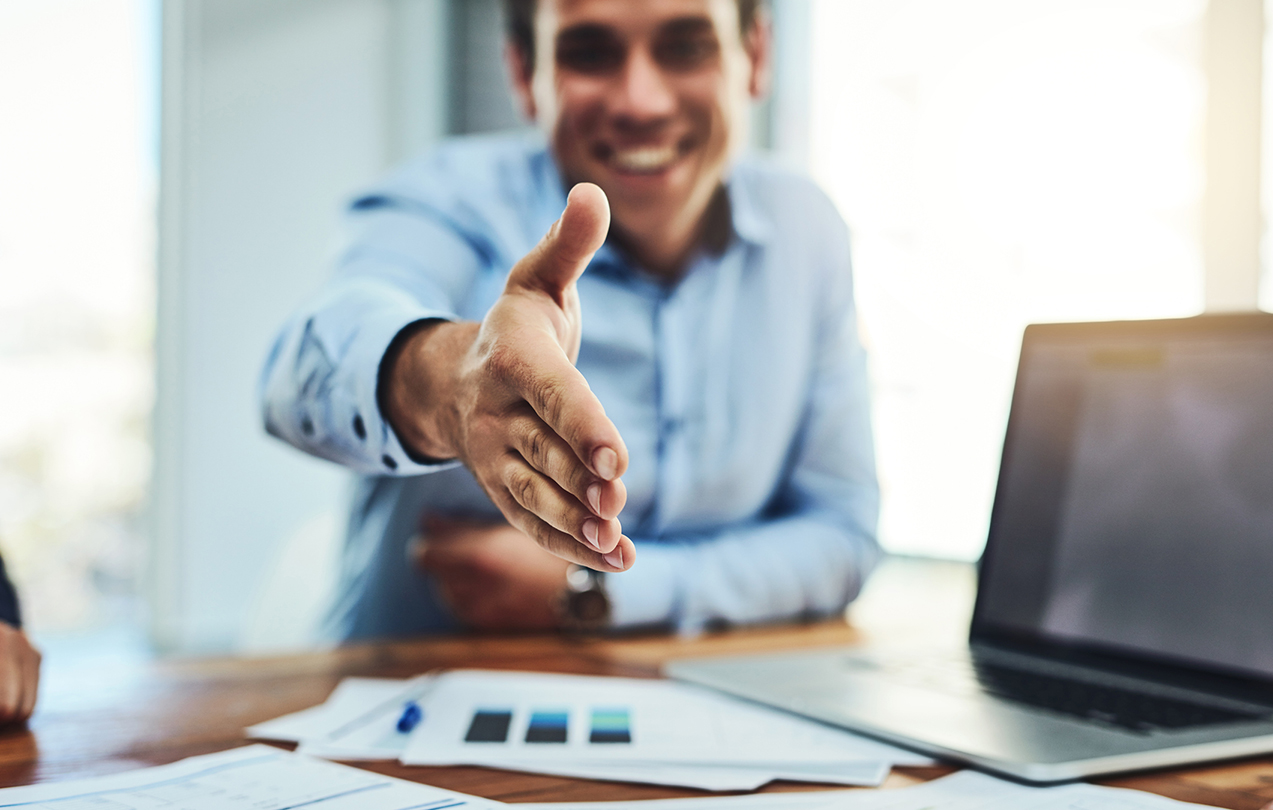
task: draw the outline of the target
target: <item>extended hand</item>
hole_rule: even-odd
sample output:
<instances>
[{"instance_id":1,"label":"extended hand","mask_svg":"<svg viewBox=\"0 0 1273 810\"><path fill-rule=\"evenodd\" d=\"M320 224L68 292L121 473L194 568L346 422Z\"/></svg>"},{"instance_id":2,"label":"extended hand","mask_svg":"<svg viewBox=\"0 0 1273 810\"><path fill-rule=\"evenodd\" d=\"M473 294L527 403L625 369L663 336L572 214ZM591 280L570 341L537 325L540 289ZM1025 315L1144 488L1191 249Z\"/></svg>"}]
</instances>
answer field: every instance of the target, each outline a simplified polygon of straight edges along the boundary
<instances>
[{"instance_id":1,"label":"extended hand","mask_svg":"<svg viewBox=\"0 0 1273 810\"><path fill-rule=\"evenodd\" d=\"M433 575L441 595L459 622L468 628L486 630L543 630L558 627L557 604L565 589L567 562L546 553L520 531L506 524L488 524L430 518L426 523L424 540L413 545L410 552L417 567Z\"/></svg>"},{"instance_id":2,"label":"extended hand","mask_svg":"<svg viewBox=\"0 0 1273 810\"><path fill-rule=\"evenodd\" d=\"M617 517L627 500L621 477L628 463L627 447L575 365L581 339L581 314L576 282L594 253L604 242L609 225L609 207L603 192L596 185L580 184L571 191L565 212L540 243L511 270L504 292L481 323L442 323L422 331L408 341L390 371L387 402L388 420L402 438L424 456L462 459L511 524L554 555L603 571L625 571L635 560L635 547L622 533Z\"/></svg>"}]
</instances>

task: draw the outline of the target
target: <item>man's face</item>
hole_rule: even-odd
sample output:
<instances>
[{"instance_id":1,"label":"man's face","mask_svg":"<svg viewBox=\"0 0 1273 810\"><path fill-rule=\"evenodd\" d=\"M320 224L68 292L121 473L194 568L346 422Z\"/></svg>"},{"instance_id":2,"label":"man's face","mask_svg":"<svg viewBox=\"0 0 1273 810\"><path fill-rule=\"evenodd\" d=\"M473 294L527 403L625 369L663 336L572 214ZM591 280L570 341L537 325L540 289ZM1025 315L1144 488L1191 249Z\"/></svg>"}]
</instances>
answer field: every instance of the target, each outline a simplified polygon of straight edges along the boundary
<instances>
[{"instance_id":1,"label":"man's face","mask_svg":"<svg viewBox=\"0 0 1273 810\"><path fill-rule=\"evenodd\" d=\"M732 155L745 139L749 98L761 92L763 60L757 53L759 33L744 40L740 33L736 0L540 0L535 21L536 55L533 77L523 76L520 89L529 111L549 133L561 167L570 182L591 181L607 192L616 226L639 239L676 223L698 222L720 182Z\"/></svg>"}]
</instances>

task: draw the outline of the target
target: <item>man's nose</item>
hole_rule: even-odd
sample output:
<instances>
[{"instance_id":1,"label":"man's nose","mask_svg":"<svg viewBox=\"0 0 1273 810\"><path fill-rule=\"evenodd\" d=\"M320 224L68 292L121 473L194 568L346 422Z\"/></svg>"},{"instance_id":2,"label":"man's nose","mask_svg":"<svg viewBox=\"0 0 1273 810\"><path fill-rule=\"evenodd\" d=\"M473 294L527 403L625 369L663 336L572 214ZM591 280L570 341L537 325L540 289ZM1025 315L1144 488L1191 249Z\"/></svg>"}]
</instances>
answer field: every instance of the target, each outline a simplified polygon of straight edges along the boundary
<instances>
[{"instance_id":1,"label":"man's nose","mask_svg":"<svg viewBox=\"0 0 1273 810\"><path fill-rule=\"evenodd\" d=\"M612 113L636 123L648 123L672 115L676 109L676 98L665 74L647 50L640 48L632 48L619 78L620 86L612 100Z\"/></svg>"}]
</instances>

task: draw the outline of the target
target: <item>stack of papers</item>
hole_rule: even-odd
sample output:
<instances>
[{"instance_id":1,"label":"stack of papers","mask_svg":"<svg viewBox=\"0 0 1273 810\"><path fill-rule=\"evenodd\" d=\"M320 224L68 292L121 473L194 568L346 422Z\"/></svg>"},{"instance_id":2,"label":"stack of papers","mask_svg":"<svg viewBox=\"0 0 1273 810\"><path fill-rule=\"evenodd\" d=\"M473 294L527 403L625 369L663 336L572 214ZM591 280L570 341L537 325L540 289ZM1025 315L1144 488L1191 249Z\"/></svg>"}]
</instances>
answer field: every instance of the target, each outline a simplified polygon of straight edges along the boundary
<instances>
[{"instance_id":1,"label":"stack of papers","mask_svg":"<svg viewBox=\"0 0 1273 810\"><path fill-rule=\"evenodd\" d=\"M932 762L927 758L693 686L667 681L469 670L438 675L422 705L426 718L411 736L400 759L405 764L442 765L467 764L604 779L672 784L716 790L750 789L777 778L852 785L878 785L894 763Z\"/></svg>"},{"instance_id":2,"label":"stack of papers","mask_svg":"<svg viewBox=\"0 0 1273 810\"><path fill-rule=\"evenodd\" d=\"M398 759L409 765L474 765L583 778L650 783L718 791L754 789L775 779L846 785L879 785L894 764L931 765L927 757L689 685L666 681L472 670L462 670L405 681L346 679L324 705L249 728L249 737L299 742L301 753L341 760ZM405 707L414 701L422 711L422 719L409 734L397 730Z\"/></svg>"},{"instance_id":3,"label":"stack of papers","mask_svg":"<svg viewBox=\"0 0 1273 810\"><path fill-rule=\"evenodd\" d=\"M414 679L345 678L323 704L249 727L246 731L248 738L298 743L302 752L327 759L376 761L400 759L409 735L398 731L397 727L406 705L423 699L431 686L432 676L425 675Z\"/></svg>"},{"instance_id":4,"label":"stack of papers","mask_svg":"<svg viewBox=\"0 0 1273 810\"><path fill-rule=\"evenodd\" d=\"M322 736L360 718L370 710L384 703L400 707L402 699L411 693L407 686L416 683L427 683L427 677L410 681L398 679L363 678L351 677L343 680L322 704L250 727L247 735L254 738L298 743L306 739Z\"/></svg>"},{"instance_id":5,"label":"stack of papers","mask_svg":"<svg viewBox=\"0 0 1273 810\"><path fill-rule=\"evenodd\" d=\"M918 786L895 790L832 791L653 801L510 805L405 781L264 746L251 746L216 754L194 757L169 765L89 779L0 790L0 805L51 808L108 807L117 810L153 810L157 808L225 808L229 810L284 810L303 807L309 810L490 810L506 806L542 810L848 810L1130 810L1182 810L1201 807L1139 792L1083 784L1046 788L1030 788L967 771Z\"/></svg>"},{"instance_id":6,"label":"stack of papers","mask_svg":"<svg viewBox=\"0 0 1273 810\"><path fill-rule=\"evenodd\" d=\"M112 810L153 810L157 808L216 808L227 810L283 810L303 807L307 810L445 810L489 810L507 805L294 754L268 746L255 745L209 755L193 757L173 764L83 780L0 789L0 807L29 806L39 808L108 808Z\"/></svg>"},{"instance_id":7,"label":"stack of papers","mask_svg":"<svg viewBox=\"0 0 1273 810\"><path fill-rule=\"evenodd\" d=\"M1030 787L997 779L977 772L965 771L916 786L892 790L829 791L809 793L772 793L733 797L620 802L520 804L514 806L528 810L629 810L1183 810L1209 807L1174 800L1144 792L1085 784L1071 784L1052 787Z\"/></svg>"}]
</instances>

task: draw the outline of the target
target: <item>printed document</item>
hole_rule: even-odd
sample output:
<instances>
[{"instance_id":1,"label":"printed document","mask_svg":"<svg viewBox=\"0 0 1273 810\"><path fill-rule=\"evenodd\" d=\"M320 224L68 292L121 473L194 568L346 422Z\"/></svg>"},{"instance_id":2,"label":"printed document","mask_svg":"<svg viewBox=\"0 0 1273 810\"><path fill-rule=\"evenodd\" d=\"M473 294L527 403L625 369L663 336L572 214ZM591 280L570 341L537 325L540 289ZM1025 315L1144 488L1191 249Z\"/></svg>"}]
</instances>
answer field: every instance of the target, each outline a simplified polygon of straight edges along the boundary
<instances>
[{"instance_id":1,"label":"printed document","mask_svg":"<svg viewBox=\"0 0 1273 810\"><path fill-rule=\"evenodd\" d=\"M662 681L566 676L525 673L448 673L443 682L465 682L473 674L486 695L501 699L510 695L509 688L529 681L557 696L570 693L581 685L623 697L634 683L646 692L669 695L678 704L671 711L680 714L687 704L707 711L713 735L735 736L743 743L761 739L781 744L813 735L801 745L814 759L771 763L719 761L720 751L692 759L665 760L657 750L647 751L645 760L633 757L631 742L651 717L634 718L623 706L587 718L589 745L534 759L518 758L513 747L477 746L479 756L467 757L462 746L454 759L470 764L589 779L644 783L718 791L753 790L775 779L856 786L881 784L893 764L929 764L929 758L688 685ZM325 704L248 728L248 736L299 742L299 753L341 761L395 760L404 756L410 736L397 728L406 706L413 702L423 710L419 728L436 728L440 714L433 692L439 676L427 675L407 681L354 678L344 680ZM554 727L555 719L541 716L535 736L547 741L570 735L570 728ZM589 747L627 747L627 753L599 760L588 756ZM475 734L496 734L503 720L486 712ZM509 711L505 739L516 721ZM546 741L546 747L561 747Z\"/></svg>"},{"instance_id":2,"label":"printed document","mask_svg":"<svg viewBox=\"0 0 1273 810\"><path fill-rule=\"evenodd\" d=\"M428 696L425 721L412 734L401 760L407 764L490 764L500 767L516 762L662 763L795 769L811 763L822 765L863 762L928 763L928 758L696 687L669 681L458 669L438 676Z\"/></svg>"},{"instance_id":3,"label":"printed document","mask_svg":"<svg viewBox=\"0 0 1273 810\"><path fill-rule=\"evenodd\" d=\"M1181 810L1198 809L1206 806L1181 802L1144 792L1085 784L1071 784L1052 787L1031 787L998 779L978 772L964 771L940 779L907 788L883 790L847 790L790 794L774 793L735 797L597 803L523 804L517 807L529 810L706 810Z\"/></svg>"},{"instance_id":4,"label":"printed document","mask_svg":"<svg viewBox=\"0 0 1273 810\"><path fill-rule=\"evenodd\" d=\"M504 804L396 779L262 745L257 745L188 759L173 764L84 780L0 789L0 808L20 806L32 810L68 810L89 807L117 810L212 810L287 810L304 806L308 810L442 810L446 809L487 810Z\"/></svg>"}]
</instances>

